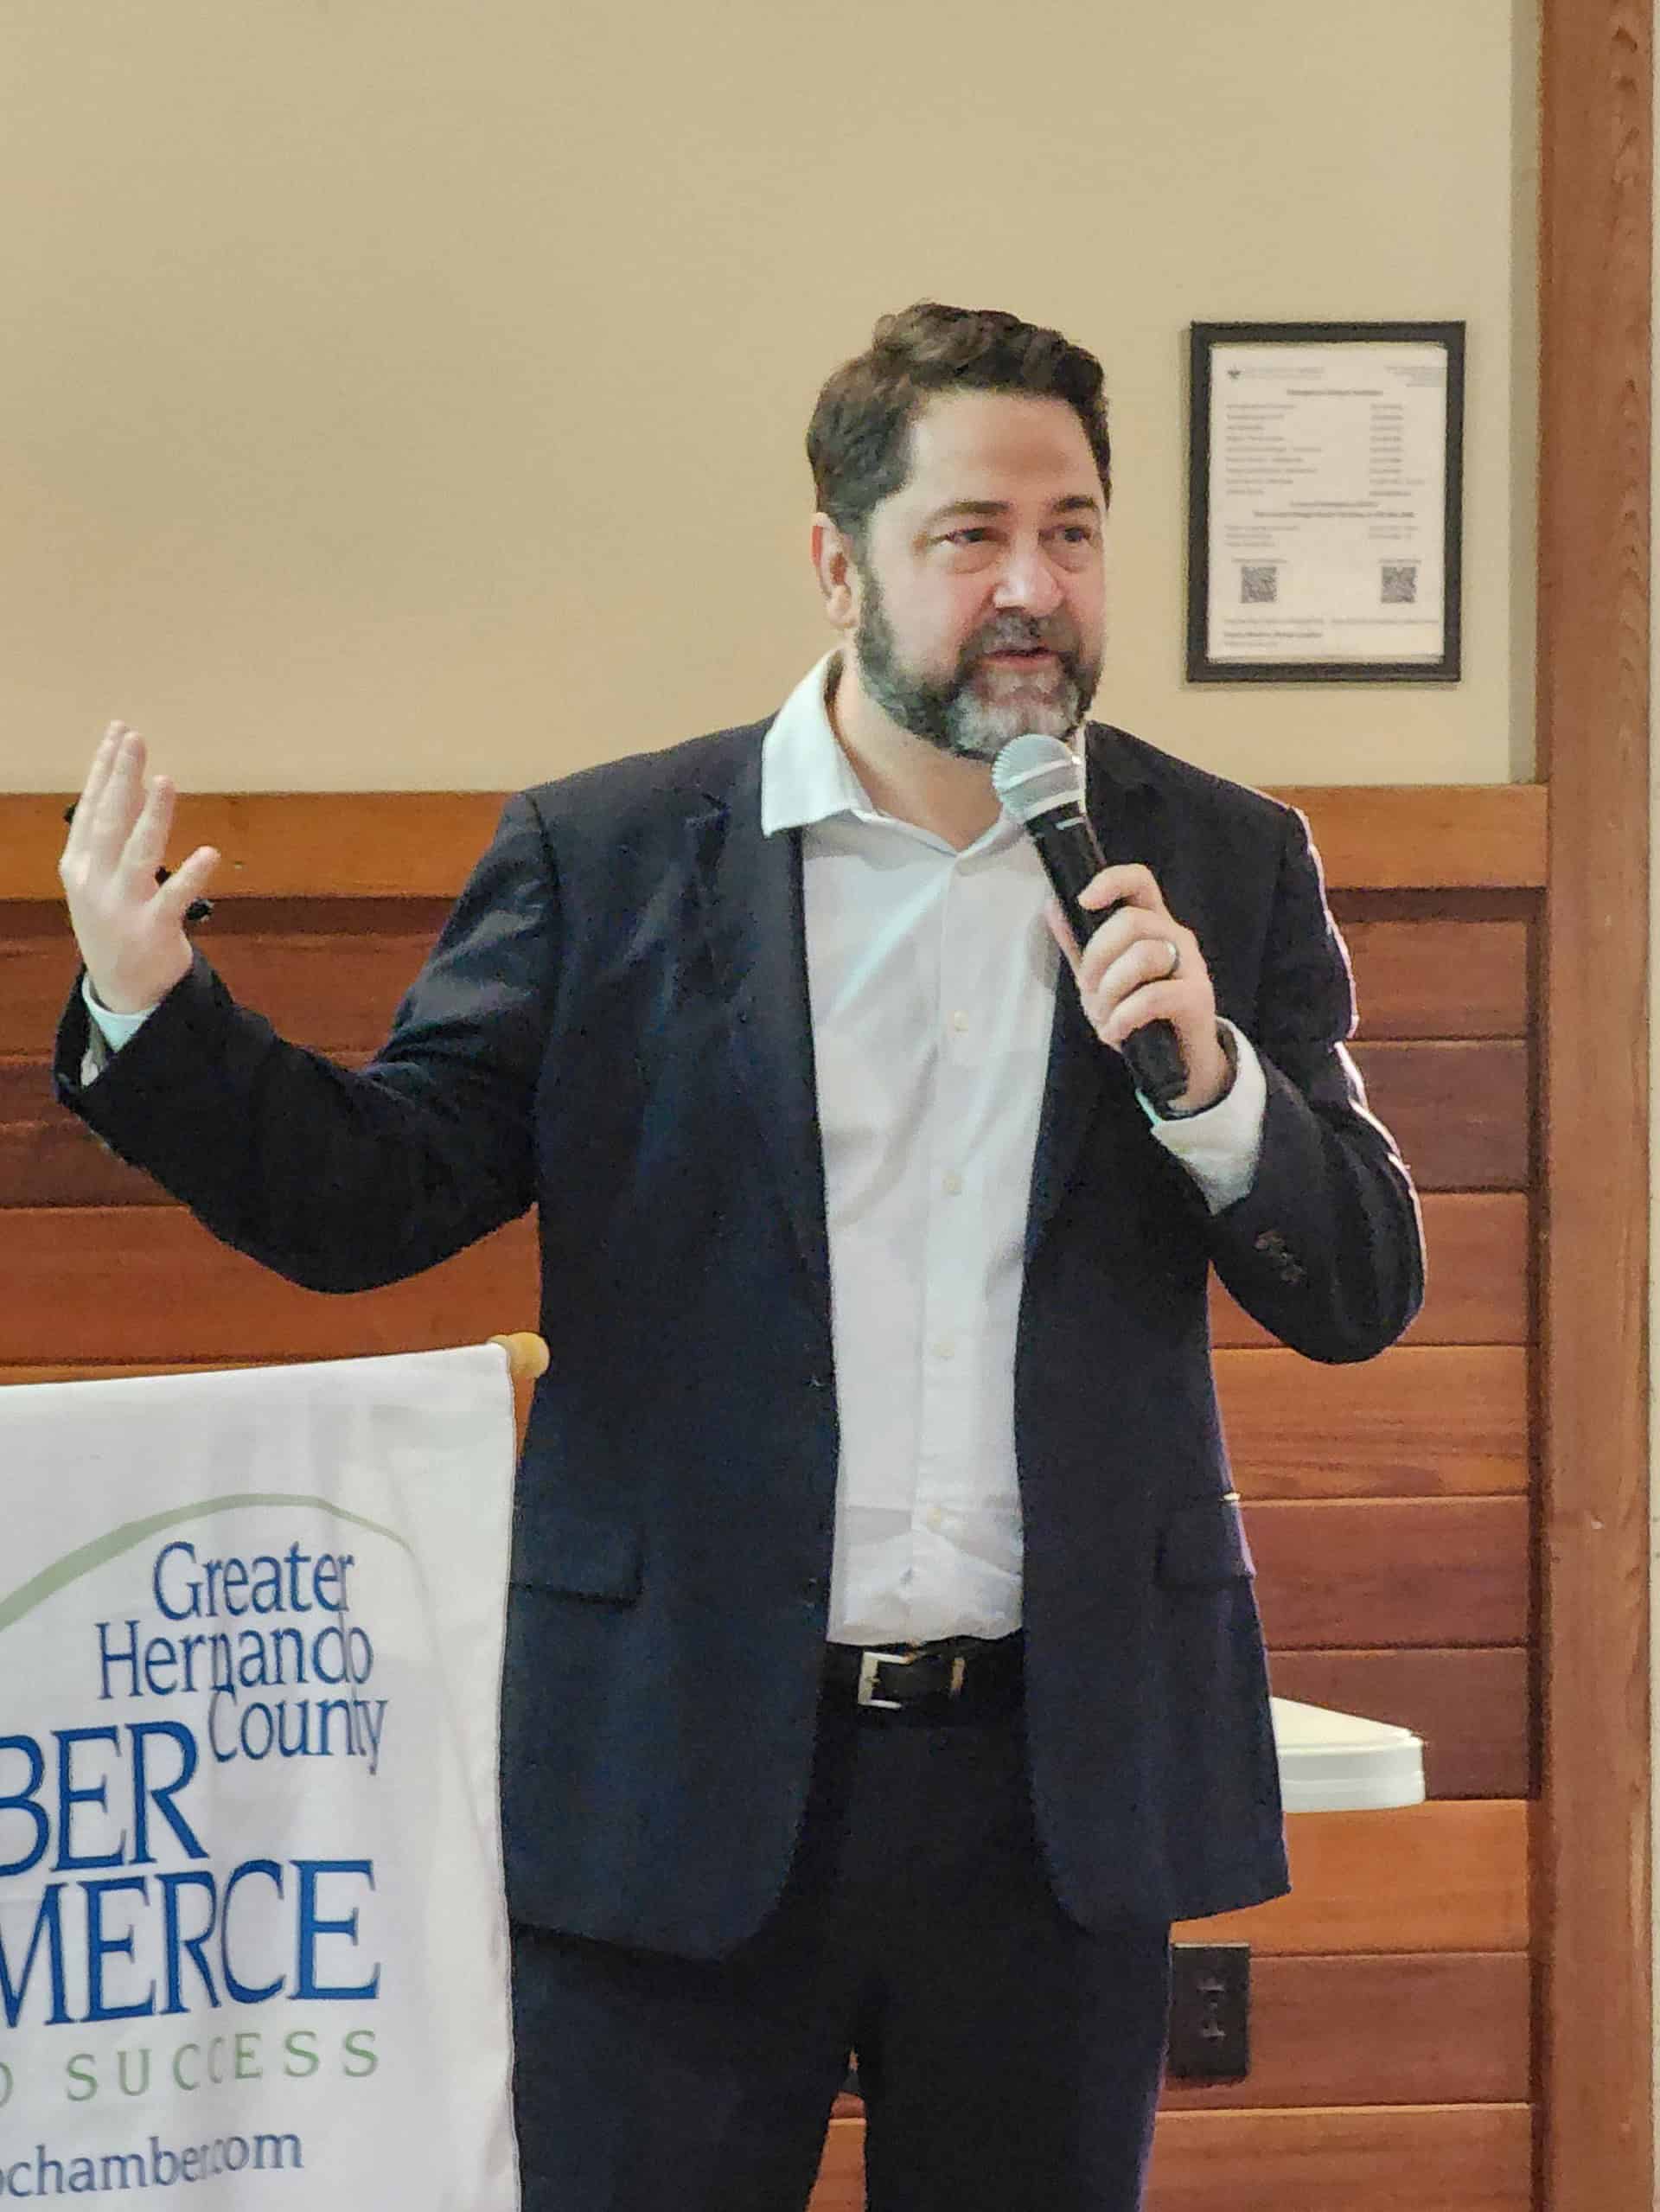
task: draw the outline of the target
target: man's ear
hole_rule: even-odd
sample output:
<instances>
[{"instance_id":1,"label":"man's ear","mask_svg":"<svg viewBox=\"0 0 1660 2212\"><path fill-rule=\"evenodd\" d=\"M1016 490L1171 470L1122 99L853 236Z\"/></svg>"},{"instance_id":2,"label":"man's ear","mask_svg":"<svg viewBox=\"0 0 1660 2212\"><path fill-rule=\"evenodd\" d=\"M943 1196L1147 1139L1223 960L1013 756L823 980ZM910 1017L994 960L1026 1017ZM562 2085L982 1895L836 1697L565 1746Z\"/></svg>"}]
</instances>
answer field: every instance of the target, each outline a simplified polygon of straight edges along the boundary
<instances>
[{"instance_id":1,"label":"man's ear","mask_svg":"<svg viewBox=\"0 0 1660 2212\"><path fill-rule=\"evenodd\" d=\"M860 580L852 543L829 516L820 512L814 515L811 528L811 556L829 621L839 630L848 632L857 625L860 596Z\"/></svg>"}]
</instances>

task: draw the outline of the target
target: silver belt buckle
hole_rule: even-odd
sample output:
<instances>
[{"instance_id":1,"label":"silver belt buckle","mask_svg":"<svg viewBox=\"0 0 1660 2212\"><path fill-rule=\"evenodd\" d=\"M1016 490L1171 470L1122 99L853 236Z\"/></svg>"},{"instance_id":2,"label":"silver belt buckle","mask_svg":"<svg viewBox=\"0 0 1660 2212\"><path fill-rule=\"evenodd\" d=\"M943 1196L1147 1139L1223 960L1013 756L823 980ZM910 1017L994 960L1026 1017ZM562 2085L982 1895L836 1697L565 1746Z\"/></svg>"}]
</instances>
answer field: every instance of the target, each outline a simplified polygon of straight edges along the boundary
<instances>
[{"instance_id":1,"label":"silver belt buckle","mask_svg":"<svg viewBox=\"0 0 1660 2212\"><path fill-rule=\"evenodd\" d=\"M855 1700L860 1706L881 1710L902 1710L902 1701L876 1697L874 1691L878 1668L884 1664L909 1665L925 1655L922 1653L866 1650L862 1653ZM960 1653L953 1657L947 1693L948 1698L954 1700L961 1692L966 1674L967 1657Z\"/></svg>"},{"instance_id":2,"label":"silver belt buckle","mask_svg":"<svg viewBox=\"0 0 1660 2212\"><path fill-rule=\"evenodd\" d=\"M862 1707L885 1710L902 1710L902 1701L878 1697L874 1693L878 1668L885 1663L901 1665L912 1664L919 1653L879 1650L866 1650L862 1653L855 1701Z\"/></svg>"}]
</instances>

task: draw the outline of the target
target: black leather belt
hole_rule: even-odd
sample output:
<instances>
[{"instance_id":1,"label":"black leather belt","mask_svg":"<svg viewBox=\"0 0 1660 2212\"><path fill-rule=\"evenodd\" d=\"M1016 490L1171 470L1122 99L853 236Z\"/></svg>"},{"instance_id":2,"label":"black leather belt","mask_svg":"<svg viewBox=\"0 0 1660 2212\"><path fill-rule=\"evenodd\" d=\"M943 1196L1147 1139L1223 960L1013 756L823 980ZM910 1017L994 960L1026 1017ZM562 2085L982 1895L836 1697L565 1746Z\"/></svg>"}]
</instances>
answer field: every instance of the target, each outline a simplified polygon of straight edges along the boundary
<instances>
[{"instance_id":1,"label":"black leather belt","mask_svg":"<svg viewBox=\"0 0 1660 2212\"><path fill-rule=\"evenodd\" d=\"M987 1718L1012 1710L1019 1702L1024 1680L1024 1639L1018 1633L993 1641L963 1637L912 1646L896 1645L866 1649L834 1644L827 1646L825 1684L827 1698L837 1706L852 1706L860 1717L884 1720L904 1718L929 1723Z\"/></svg>"}]
</instances>

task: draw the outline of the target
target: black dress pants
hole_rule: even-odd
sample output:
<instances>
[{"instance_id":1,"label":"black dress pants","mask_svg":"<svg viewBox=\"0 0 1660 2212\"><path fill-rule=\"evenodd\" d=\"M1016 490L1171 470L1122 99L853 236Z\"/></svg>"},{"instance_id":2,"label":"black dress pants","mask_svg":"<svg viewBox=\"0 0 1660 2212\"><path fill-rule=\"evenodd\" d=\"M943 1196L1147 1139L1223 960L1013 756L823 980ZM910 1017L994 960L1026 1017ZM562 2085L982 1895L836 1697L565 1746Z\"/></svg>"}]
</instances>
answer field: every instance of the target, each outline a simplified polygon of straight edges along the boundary
<instances>
[{"instance_id":1,"label":"black dress pants","mask_svg":"<svg viewBox=\"0 0 1660 2212\"><path fill-rule=\"evenodd\" d=\"M515 2098L527 2212L800 2212L811 2193L831 2108L855 2049L865 2110L869 2212L1136 2212L1165 2049L1169 1928L1144 1923L1087 1934L1055 1902L1033 1831L1020 1715L932 1726L865 1717L827 1704L801 1842L782 1901L754 1938L717 1962L693 1962L514 1928Z\"/></svg>"}]
</instances>

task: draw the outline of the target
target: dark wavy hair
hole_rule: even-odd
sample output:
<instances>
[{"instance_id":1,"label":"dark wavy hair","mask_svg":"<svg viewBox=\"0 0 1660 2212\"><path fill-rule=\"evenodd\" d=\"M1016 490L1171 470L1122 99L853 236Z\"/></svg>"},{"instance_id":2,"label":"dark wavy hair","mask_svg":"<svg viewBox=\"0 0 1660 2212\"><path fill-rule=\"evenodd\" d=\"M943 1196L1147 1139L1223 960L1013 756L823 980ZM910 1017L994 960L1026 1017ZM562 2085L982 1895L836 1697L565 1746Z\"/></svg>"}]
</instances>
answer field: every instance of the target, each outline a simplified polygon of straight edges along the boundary
<instances>
[{"instance_id":1,"label":"dark wavy hair","mask_svg":"<svg viewBox=\"0 0 1660 2212\"><path fill-rule=\"evenodd\" d=\"M820 393L805 440L819 508L859 547L872 509L903 485L910 470L910 426L930 397L971 389L1063 400L1073 408L1088 439L1106 502L1110 500L1110 451L1102 368L1095 356L1056 332L997 310L967 310L923 301L877 321L869 349L836 368Z\"/></svg>"}]
</instances>

